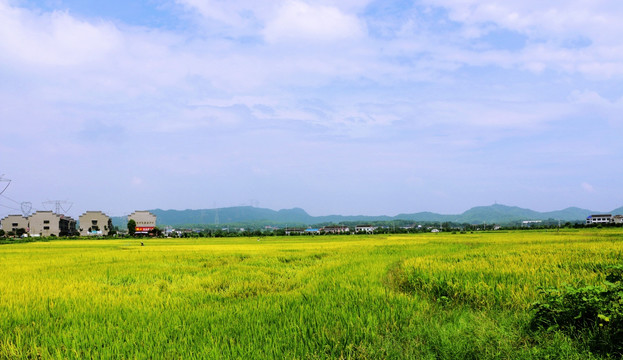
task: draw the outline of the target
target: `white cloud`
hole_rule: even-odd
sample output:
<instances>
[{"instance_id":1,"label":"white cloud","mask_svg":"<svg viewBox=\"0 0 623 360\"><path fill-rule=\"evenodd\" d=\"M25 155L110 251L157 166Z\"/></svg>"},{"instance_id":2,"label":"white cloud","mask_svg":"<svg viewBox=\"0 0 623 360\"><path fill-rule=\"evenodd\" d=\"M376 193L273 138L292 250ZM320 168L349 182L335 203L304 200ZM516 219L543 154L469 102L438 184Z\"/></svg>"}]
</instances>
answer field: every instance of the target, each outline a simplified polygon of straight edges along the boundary
<instances>
[{"instance_id":1,"label":"white cloud","mask_svg":"<svg viewBox=\"0 0 623 360\"><path fill-rule=\"evenodd\" d=\"M618 98L611 100L604 97L594 90L587 90L579 91L577 90L572 92L569 99L576 113L580 114L589 118L606 119L613 128L623 128L623 122L621 119L621 114L623 111L623 96L619 95Z\"/></svg>"},{"instance_id":2,"label":"white cloud","mask_svg":"<svg viewBox=\"0 0 623 360\"><path fill-rule=\"evenodd\" d=\"M330 42L361 38L365 33L365 27L356 16L343 13L337 7L322 5L311 5L301 1L293 0L287 0L279 9L274 18L268 21L264 30L264 35L267 41L271 43L286 41L325 42Z\"/></svg>"},{"instance_id":3,"label":"white cloud","mask_svg":"<svg viewBox=\"0 0 623 360\"><path fill-rule=\"evenodd\" d=\"M134 186L141 186L143 183L143 179L141 177L135 176L131 178L131 184Z\"/></svg>"},{"instance_id":4,"label":"white cloud","mask_svg":"<svg viewBox=\"0 0 623 360\"><path fill-rule=\"evenodd\" d=\"M425 3L446 8L452 20L469 25L496 24L504 28L513 30L528 34L566 37L570 35L584 34L588 33L600 38L614 38L610 32L602 33L603 29L615 27L620 29L623 25L618 20L623 9L623 4L605 0L557 0L544 2L537 0L511 0L502 2L493 0L425 0Z\"/></svg>"},{"instance_id":5,"label":"white cloud","mask_svg":"<svg viewBox=\"0 0 623 360\"><path fill-rule=\"evenodd\" d=\"M262 27L266 17L272 13L279 3L271 1L252 1L244 0L238 1L216 0L175 0L175 2L194 12L198 13L200 16L196 23L209 32L225 34L236 37L241 36L255 36L258 30Z\"/></svg>"},{"instance_id":6,"label":"white cloud","mask_svg":"<svg viewBox=\"0 0 623 360\"><path fill-rule=\"evenodd\" d=\"M122 23L83 19L71 12L45 12L12 6L5 0L0 0L0 119L12 125L0 134L2 166L30 173L29 160L36 152L65 157L69 175L91 185L108 172L143 175L117 179L116 191L128 186L156 189L160 184L149 178L218 175L232 195L259 176L284 175L292 194L307 194L290 171L310 176L308 183L319 188L332 185L333 177L319 178L313 174L331 173L337 182L348 184L362 163L375 165L376 186L384 183L386 173L399 178L398 168L419 184L438 183L459 167L468 179L472 168L500 180L481 159L483 154L493 163L523 163L522 154L529 151L531 163L544 164L543 149L572 164L546 164L552 176L569 175L569 189L585 181L603 181L577 176L577 158L597 153L611 160L621 152L613 128L620 129L623 104L617 77L622 75L623 48L614 34L621 26L611 22L621 12L614 5L609 15L604 2L570 2L576 9L585 4L586 12L565 13L563 3L447 1L427 2L447 8L454 23L448 27L446 15L390 14L378 22L396 23L389 32L377 29L374 7L366 8L368 1L291 0L270 2L177 0L196 22L181 30L129 26ZM527 43L512 51L481 44L480 37L500 28L526 35ZM110 159L110 170L101 170L98 163L74 170L70 164L84 163L84 157L103 157ZM267 181L266 197L279 198L270 188L272 181ZM583 46L569 46L567 40L585 39ZM580 117L600 125L583 127ZM41 165L41 174L59 172ZM204 177L193 186L200 191ZM360 189L375 187L362 181ZM187 188L181 188L177 197L183 197ZM339 173L344 163L353 166ZM149 159L137 164L135 158ZM396 189L407 194L411 189Z\"/></svg>"},{"instance_id":7,"label":"white cloud","mask_svg":"<svg viewBox=\"0 0 623 360\"><path fill-rule=\"evenodd\" d=\"M206 18L216 20L227 24L240 26L243 21L239 12L241 9L239 2L212 0L177 0L177 2L191 8L193 8Z\"/></svg>"},{"instance_id":8,"label":"white cloud","mask_svg":"<svg viewBox=\"0 0 623 360\"><path fill-rule=\"evenodd\" d=\"M4 53L0 57L8 61L47 66L75 66L90 62L97 62L106 57L120 47L122 41L120 32L113 26L107 23L93 24L75 19L65 12L42 13L42 14L18 8L13 8L0 0L0 53Z\"/></svg>"},{"instance_id":9,"label":"white cloud","mask_svg":"<svg viewBox=\"0 0 623 360\"><path fill-rule=\"evenodd\" d=\"M623 24L620 20L623 15L623 3L602 0L598 1L575 0L569 1L547 1L527 0L523 1L463 0L425 0L426 4L442 7L448 11L450 19L458 23L462 28L458 33L466 37L468 41L496 29L505 29L527 36L527 44L520 54L511 54L501 59L503 63L510 63L522 69L538 72L548 69L569 73L579 73L596 78L605 79L614 76L623 77L623 51L619 34L623 33ZM479 51L469 51L467 63L479 62L483 55Z\"/></svg>"},{"instance_id":10,"label":"white cloud","mask_svg":"<svg viewBox=\"0 0 623 360\"><path fill-rule=\"evenodd\" d=\"M200 25L205 28L220 31L232 36L253 36L262 35L268 42L290 41L301 40L319 42L341 40L361 36L365 31L365 24L357 18L356 13L363 10L372 0L350 0L346 1L320 0L305 1L297 0L260 1L190 0L176 0L177 3L201 15Z\"/></svg>"},{"instance_id":11,"label":"white cloud","mask_svg":"<svg viewBox=\"0 0 623 360\"><path fill-rule=\"evenodd\" d=\"M594 193L595 191L594 187L591 184L584 182L581 185L582 189L587 192L590 193Z\"/></svg>"}]
</instances>

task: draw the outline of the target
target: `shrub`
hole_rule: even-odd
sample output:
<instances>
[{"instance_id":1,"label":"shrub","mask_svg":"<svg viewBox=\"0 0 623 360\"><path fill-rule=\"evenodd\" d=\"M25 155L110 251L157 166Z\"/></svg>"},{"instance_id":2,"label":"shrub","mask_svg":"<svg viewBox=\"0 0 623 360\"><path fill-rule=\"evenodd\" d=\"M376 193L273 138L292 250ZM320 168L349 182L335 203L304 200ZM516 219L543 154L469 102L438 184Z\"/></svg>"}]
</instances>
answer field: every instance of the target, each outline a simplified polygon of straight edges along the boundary
<instances>
[{"instance_id":1,"label":"shrub","mask_svg":"<svg viewBox=\"0 0 623 360\"><path fill-rule=\"evenodd\" d=\"M585 340L592 351L599 353L619 356L623 355L623 265L611 267L605 282L601 285L581 287L577 288L569 286L562 290L556 289L545 289L541 291L544 296L543 301L536 302L532 306L534 313L530 323L531 330L549 332L560 331L579 340Z\"/></svg>"}]
</instances>

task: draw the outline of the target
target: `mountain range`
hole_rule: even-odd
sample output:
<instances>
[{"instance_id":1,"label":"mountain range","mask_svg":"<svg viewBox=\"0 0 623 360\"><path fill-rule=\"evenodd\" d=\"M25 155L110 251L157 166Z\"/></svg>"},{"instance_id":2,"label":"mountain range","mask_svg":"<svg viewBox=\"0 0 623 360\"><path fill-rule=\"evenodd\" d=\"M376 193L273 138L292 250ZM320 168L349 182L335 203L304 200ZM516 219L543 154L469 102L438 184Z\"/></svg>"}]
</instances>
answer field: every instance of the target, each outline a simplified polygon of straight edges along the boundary
<instances>
[{"instance_id":1,"label":"mountain range","mask_svg":"<svg viewBox=\"0 0 623 360\"><path fill-rule=\"evenodd\" d=\"M399 214L395 216L366 216L362 215L350 216L337 215L319 216L311 216L304 210L299 208L276 210L247 206L243 206L212 209L188 210L164 210L158 209L148 210L157 216L157 222L158 226L167 225L175 226L184 225L207 225L241 223L261 223L278 225L283 224L298 225L309 225L325 223L387 221L398 220L405 220L417 222L448 222L476 224L485 222L491 224L508 224L528 220L546 220L550 219L574 222L583 221L591 214L603 213L603 212L571 207L562 210L547 212L540 212L518 207L495 204L488 206L478 206L456 215L447 215L428 212L422 212L406 214ZM113 223L118 226L125 227L126 217L113 217ZM616 214L623 214L623 206L605 213Z\"/></svg>"}]
</instances>

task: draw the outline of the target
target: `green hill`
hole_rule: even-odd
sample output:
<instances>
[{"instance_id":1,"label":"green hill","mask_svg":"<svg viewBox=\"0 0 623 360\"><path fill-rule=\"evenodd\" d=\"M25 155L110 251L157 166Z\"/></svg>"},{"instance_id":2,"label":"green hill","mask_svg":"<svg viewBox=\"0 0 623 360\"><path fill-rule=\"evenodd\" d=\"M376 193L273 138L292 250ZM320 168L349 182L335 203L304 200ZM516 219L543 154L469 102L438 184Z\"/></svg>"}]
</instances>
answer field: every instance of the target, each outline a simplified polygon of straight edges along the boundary
<instances>
[{"instance_id":1,"label":"green hill","mask_svg":"<svg viewBox=\"0 0 623 360\"><path fill-rule=\"evenodd\" d=\"M447 215L428 212L423 212L390 216L366 216L362 215L348 216L339 215L319 216L311 216L301 208L274 210L249 206L242 206L213 209L185 210L169 210L155 209L150 211L157 216L159 226L168 225L175 226L239 224L294 225L304 226L323 223L358 222L366 222L400 220L406 220L416 222L437 222L474 223L505 224L515 223L526 220L545 220L552 219L568 222L584 221L586 217L595 211L573 207L561 210L548 212L539 212L519 207L496 204L488 206L480 206L472 208L458 215ZM127 221L125 217L113 217L113 222L116 226L125 227ZM614 214L623 214L623 206L610 212Z\"/></svg>"}]
</instances>

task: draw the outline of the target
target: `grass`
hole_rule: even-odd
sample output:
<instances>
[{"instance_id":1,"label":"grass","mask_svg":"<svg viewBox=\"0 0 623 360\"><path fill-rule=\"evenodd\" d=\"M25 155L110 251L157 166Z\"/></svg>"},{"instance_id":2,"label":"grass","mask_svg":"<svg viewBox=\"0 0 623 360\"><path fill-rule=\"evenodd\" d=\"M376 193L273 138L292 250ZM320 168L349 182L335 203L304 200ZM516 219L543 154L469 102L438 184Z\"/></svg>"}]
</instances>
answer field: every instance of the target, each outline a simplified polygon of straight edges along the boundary
<instances>
[{"instance_id":1,"label":"grass","mask_svg":"<svg viewBox=\"0 0 623 360\"><path fill-rule=\"evenodd\" d=\"M602 282L605 266L623 263L623 231L619 229L505 232L462 234L294 237L170 240L132 240L61 240L0 246L0 358L254 358L435 358L595 358L578 339L558 333L533 336L526 328L530 318L530 304L539 299L538 288L583 282L589 284Z\"/></svg>"}]
</instances>

